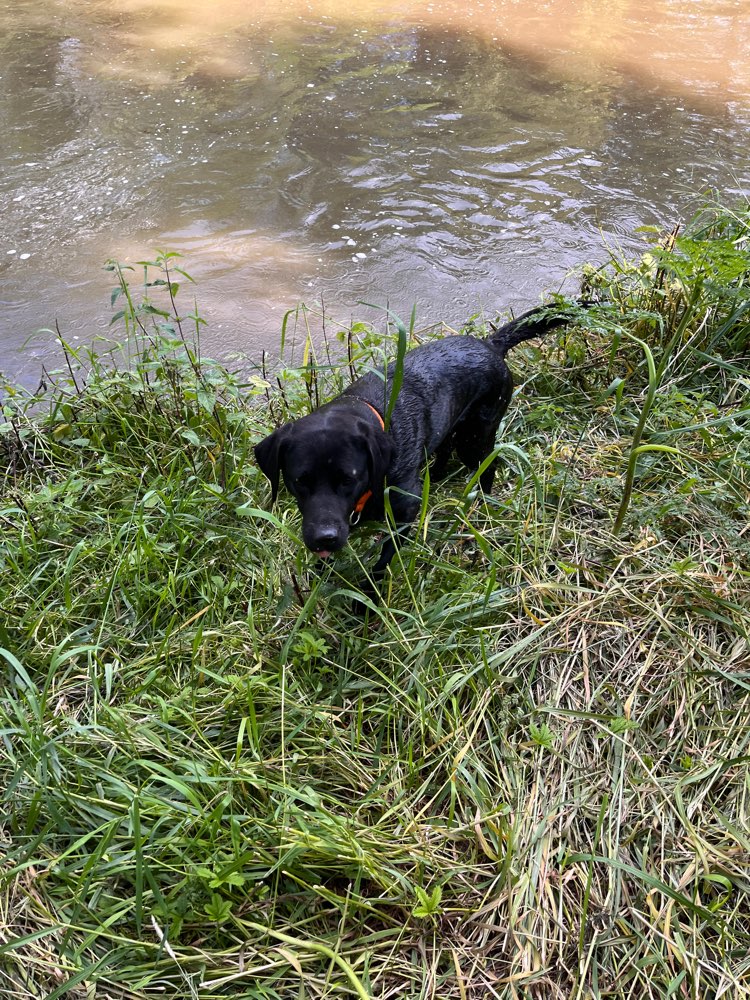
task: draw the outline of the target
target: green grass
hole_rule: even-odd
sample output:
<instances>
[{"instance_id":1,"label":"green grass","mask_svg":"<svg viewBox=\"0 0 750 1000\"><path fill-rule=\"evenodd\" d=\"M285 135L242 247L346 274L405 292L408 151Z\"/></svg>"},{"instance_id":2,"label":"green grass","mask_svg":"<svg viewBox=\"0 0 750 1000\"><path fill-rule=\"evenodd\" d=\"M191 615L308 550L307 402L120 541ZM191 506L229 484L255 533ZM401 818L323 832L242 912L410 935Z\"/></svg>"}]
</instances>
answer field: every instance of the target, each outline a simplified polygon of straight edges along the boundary
<instances>
[{"instance_id":1,"label":"green grass","mask_svg":"<svg viewBox=\"0 0 750 1000\"><path fill-rule=\"evenodd\" d=\"M187 277L170 254L148 265L141 297L134 276L114 265L115 294L131 353L67 351L67 364L34 395L5 384L0 445L4 474L0 515L0 994L11 997L482 998L730 998L750 996L750 452L747 361L750 345L750 213L706 210L685 233L658 238L644 257L584 270L584 291L603 301L558 339L516 350L510 360L520 386L498 440L503 469L491 497L477 496L462 469L433 488L412 542L401 551L384 586L385 599L363 622L349 612L356 582L373 559L378 534L367 531L322 571L300 543L298 515L286 495L269 511L269 488L252 461L252 445L278 421L304 412L403 342L452 332L387 323L381 333L360 323L341 329L303 309L284 320L285 354L297 339L299 359L277 374L233 375L198 354L199 315L177 309Z\"/></svg>"}]
</instances>

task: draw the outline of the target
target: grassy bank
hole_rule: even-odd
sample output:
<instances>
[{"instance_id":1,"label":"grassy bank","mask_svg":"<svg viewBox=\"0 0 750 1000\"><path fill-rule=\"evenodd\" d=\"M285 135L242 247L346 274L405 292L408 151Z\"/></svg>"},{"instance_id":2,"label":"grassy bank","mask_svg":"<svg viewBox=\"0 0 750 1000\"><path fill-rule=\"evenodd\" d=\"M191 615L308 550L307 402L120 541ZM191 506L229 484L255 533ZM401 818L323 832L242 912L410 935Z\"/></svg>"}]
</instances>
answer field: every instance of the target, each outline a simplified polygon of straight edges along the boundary
<instances>
[{"instance_id":1,"label":"grassy bank","mask_svg":"<svg viewBox=\"0 0 750 1000\"><path fill-rule=\"evenodd\" d=\"M236 376L199 356L186 279L169 257L150 267L143 302L137 274L113 269L116 308L134 354L75 355L32 396L5 385L0 441L3 483L0 507L0 994L16 997L479 998L750 997L750 438L747 434L750 337L750 214L704 213L686 233L657 238L644 258L585 270L583 289L603 302L555 340L516 350L510 359L520 387L500 434L501 473L491 498L476 496L462 470L433 489L413 542L401 552L384 587L386 599L364 622L350 614L352 587L371 560L377 536L367 533L322 571L300 544L298 515L285 497L269 512L269 488L252 461L252 445L278 421L303 412L393 349L397 330L325 324L329 349L311 350L306 328L320 333L320 319L301 311L284 322L285 372Z\"/></svg>"}]
</instances>

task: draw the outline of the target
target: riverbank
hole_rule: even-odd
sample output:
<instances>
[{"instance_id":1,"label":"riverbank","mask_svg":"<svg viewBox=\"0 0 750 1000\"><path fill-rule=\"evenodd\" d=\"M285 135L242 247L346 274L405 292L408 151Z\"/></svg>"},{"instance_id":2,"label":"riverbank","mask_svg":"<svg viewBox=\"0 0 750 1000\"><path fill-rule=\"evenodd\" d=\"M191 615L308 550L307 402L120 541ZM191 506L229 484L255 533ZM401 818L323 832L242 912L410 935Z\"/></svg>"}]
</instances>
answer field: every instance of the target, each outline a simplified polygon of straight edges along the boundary
<instances>
[{"instance_id":1,"label":"riverbank","mask_svg":"<svg viewBox=\"0 0 750 1000\"><path fill-rule=\"evenodd\" d=\"M557 339L515 350L510 359L519 388L500 433L501 472L491 498L476 496L461 470L432 490L413 542L397 558L380 604L364 623L350 614L352 588L377 541L366 533L322 573L300 543L298 514L285 496L270 510L268 486L252 461L252 446L277 420L302 413L394 347L397 330L325 324L330 353L305 340L310 313L286 317L283 349L296 337L303 362L275 376L236 376L199 355L186 278L174 257L154 262L142 303L136 275L114 267L115 304L128 331L132 358L67 351L69 363L32 396L6 385L0 443L4 475L0 541L1 785L3 792L0 975L13 995L91 997L646 997L747 996L750 922L748 758L750 555L750 445L748 418L750 214L706 212L686 233L658 237L643 258L584 271L582 284L603 303Z\"/></svg>"}]
</instances>

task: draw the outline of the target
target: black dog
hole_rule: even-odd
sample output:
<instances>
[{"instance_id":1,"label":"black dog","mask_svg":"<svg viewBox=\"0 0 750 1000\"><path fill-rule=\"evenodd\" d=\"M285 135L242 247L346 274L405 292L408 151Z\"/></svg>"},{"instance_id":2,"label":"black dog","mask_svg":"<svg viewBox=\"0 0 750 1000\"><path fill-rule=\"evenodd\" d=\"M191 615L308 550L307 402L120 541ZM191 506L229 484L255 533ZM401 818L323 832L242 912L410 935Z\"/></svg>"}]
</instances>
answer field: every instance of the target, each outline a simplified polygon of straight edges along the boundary
<instances>
[{"instance_id":1,"label":"black dog","mask_svg":"<svg viewBox=\"0 0 750 1000\"><path fill-rule=\"evenodd\" d=\"M508 349L574 320L576 311L555 311L553 307L538 307L501 327L485 340L466 335L437 340L412 349L404 358L402 383L386 431L383 416L387 412L395 366L389 365L386 381L374 371L355 381L340 396L310 414L277 429L254 448L258 464L272 484L272 500L277 494L280 471L302 514L302 534L306 546L323 559L346 544L351 526L361 519L384 519L384 491L386 484L396 525L405 529L418 514L422 493L420 469L429 456L435 455L433 478L443 476L452 450L469 469L476 469L493 452L498 426L513 393L513 378L504 360ZM387 539L372 575L381 577L395 552L395 541ZM481 490L489 493L495 474L494 461L480 475Z\"/></svg>"}]
</instances>

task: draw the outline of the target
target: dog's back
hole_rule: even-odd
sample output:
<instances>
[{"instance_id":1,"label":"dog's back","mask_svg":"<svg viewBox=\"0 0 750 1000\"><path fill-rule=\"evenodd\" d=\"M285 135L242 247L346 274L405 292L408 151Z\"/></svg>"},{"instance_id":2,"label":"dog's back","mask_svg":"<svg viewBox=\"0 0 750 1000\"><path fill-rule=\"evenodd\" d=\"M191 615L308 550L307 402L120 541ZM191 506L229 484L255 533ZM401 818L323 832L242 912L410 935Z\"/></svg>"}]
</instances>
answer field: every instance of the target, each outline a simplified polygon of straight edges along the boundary
<instances>
[{"instance_id":1,"label":"dog's back","mask_svg":"<svg viewBox=\"0 0 750 1000\"><path fill-rule=\"evenodd\" d=\"M479 398L505 398L506 406L513 386L506 392L510 374L501 354L491 341L468 336L456 336L430 342L408 352L404 358L402 383L392 411L389 432L398 439L400 453L409 452L407 463L422 465L426 454L432 454L452 428ZM385 381L380 373L370 372L356 381L344 391L344 395L363 399L383 414L387 413L395 367L391 364Z\"/></svg>"},{"instance_id":2,"label":"dog's back","mask_svg":"<svg viewBox=\"0 0 750 1000\"><path fill-rule=\"evenodd\" d=\"M398 442L397 453L407 467L419 466L458 428L465 437L471 437L476 424L476 437L486 438L482 427L493 427L493 436L510 400L513 389L512 377L504 359L507 352L515 345L543 334L570 321L570 314L539 306L497 329L486 339L465 335L446 337L414 348L405 355L403 366L403 381L391 413L390 433ZM388 410L396 366L393 362L388 368L386 380L377 372L370 372L353 383L343 394L364 400L384 415Z\"/></svg>"}]
</instances>

